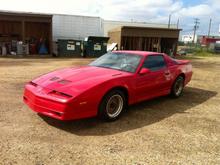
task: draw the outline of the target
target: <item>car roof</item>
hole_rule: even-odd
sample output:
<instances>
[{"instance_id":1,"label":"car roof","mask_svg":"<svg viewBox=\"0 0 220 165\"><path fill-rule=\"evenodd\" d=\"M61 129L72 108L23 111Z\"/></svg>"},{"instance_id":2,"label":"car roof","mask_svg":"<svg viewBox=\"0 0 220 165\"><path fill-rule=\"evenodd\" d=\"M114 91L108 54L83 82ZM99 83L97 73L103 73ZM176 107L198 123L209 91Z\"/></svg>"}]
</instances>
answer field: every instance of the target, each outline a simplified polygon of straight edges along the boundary
<instances>
[{"instance_id":1,"label":"car roof","mask_svg":"<svg viewBox=\"0 0 220 165\"><path fill-rule=\"evenodd\" d=\"M121 53L132 54L144 56L153 55L159 55L160 53L160 55L164 53L153 52L147 51L141 51L127 50L120 50L118 51L113 51L113 53Z\"/></svg>"}]
</instances>

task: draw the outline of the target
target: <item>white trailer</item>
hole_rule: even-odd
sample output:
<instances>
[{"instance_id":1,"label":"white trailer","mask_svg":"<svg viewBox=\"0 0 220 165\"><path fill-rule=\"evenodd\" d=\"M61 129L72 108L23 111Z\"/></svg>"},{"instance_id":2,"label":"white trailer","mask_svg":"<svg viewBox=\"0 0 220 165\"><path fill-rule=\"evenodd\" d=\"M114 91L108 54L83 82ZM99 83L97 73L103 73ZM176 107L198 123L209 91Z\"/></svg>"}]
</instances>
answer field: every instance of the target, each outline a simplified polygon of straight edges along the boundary
<instances>
[{"instance_id":1,"label":"white trailer","mask_svg":"<svg viewBox=\"0 0 220 165\"><path fill-rule=\"evenodd\" d=\"M56 15L53 15L53 41L57 41L57 39L65 39L84 40L86 37L91 36L104 36L103 27L102 19L99 17L82 16L72 15L63 15L57 14L59 15L54 14Z\"/></svg>"}]
</instances>

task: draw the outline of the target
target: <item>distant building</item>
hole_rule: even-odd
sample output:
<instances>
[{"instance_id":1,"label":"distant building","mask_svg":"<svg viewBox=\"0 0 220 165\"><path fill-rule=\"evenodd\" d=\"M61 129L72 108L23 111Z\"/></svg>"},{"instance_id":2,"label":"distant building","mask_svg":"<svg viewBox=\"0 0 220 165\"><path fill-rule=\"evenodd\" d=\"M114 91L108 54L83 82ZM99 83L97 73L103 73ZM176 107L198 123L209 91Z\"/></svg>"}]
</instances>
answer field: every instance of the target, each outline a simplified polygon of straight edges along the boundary
<instances>
[{"instance_id":1,"label":"distant building","mask_svg":"<svg viewBox=\"0 0 220 165\"><path fill-rule=\"evenodd\" d=\"M209 46L211 44L219 43L220 41L220 36L199 36L198 39L199 37L199 41L201 45L205 46Z\"/></svg>"}]
</instances>

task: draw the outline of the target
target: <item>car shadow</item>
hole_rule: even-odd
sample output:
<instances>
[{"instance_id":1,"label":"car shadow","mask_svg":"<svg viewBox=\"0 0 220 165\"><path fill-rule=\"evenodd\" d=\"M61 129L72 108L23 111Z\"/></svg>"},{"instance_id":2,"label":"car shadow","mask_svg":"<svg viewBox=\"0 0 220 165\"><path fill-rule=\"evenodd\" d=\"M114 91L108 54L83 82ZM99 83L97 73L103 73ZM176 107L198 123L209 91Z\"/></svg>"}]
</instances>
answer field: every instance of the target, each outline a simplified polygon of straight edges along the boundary
<instances>
[{"instance_id":1,"label":"car shadow","mask_svg":"<svg viewBox=\"0 0 220 165\"><path fill-rule=\"evenodd\" d=\"M50 125L57 128L79 136L99 136L110 135L135 129L143 127L158 122L175 114L188 113L187 110L188 110L203 103L218 94L217 92L196 88L186 87L182 96L177 99L173 99L168 96L161 97L151 100L140 103L132 106L123 114L119 120L112 122L103 122L96 118L85 119L81 120L73 121L64 121L66 122L56 120L45 116L39 115L42 119Z\"/></svg>"}]
</instances>

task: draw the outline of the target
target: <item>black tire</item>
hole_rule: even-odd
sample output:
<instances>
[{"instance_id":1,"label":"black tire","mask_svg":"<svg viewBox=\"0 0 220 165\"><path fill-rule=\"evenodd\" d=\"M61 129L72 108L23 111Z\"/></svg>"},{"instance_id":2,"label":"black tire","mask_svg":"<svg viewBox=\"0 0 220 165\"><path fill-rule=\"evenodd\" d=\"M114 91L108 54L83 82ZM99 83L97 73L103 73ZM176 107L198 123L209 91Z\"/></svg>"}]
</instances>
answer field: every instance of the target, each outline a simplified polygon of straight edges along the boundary
<instances>
[{"instance_id":1,"label":"black tire","mask_svg":"<svg viewBox=\"0 0 220 165\"><path fill-rule=\"evenodd\" d=\"M111 91L105 95L100 104L98 113L98 117L103 120L108 121L114 121L120 117L124 110L126 106L126 98L124 92L123 92L120 90L113 90ZM118 100L118 106L117 108L117 104L116 100ZM114 108L116 112L114 114ZM112 111L112 113L109 112ZM115 99L114 101L112 100ZM122 106L121 104L122 101ZM114 104L116 105L113 105ZM114 106L116 107L113 107Z\"/></svg>"},{"instance_id":2,"label":"black tire","mask_svg":"<svg viewBox=\"0 0 220 165\"><path fill-rule=\"evenodd\" d=\"M171 93L170 93L173 98L177 98L181 96L183 92L184 86L184 77L182 76L178 76L174 82L172 86Z\"/></svg>"}]
</instances>

